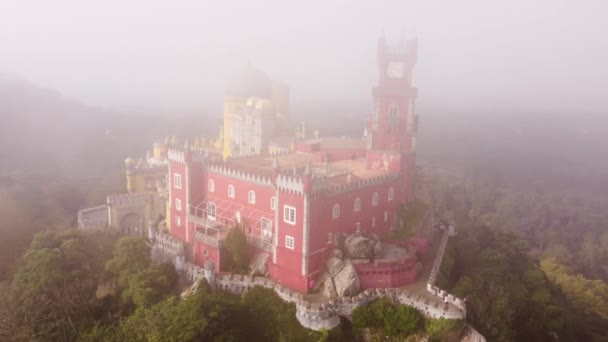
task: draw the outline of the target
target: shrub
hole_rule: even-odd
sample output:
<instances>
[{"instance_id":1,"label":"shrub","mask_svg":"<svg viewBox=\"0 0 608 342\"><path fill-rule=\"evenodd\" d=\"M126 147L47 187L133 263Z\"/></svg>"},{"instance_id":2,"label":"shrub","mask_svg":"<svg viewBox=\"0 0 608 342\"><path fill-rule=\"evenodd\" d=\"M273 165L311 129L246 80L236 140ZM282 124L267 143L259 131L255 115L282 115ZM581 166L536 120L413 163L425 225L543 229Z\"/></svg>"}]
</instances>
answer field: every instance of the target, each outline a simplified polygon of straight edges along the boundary
<instances>
[{"instance_id":1,"label":"shrub","mask_svg":"<svg viewBox=\"0 0 608 342\"><path fill-rule=\"evenodd\" d=\"M400 336L404 337L415 333L418 329L422 321L422 316L415 308L403 305L395 305L388 300L383 298L375 301L366 306L361 306L355 309L352 314L353 326L357 329L371 328L374 329L383 329L384 333L389 336Z\"/></svg>"},{"instance_id":2,"label":"shrub","mask_svg":"<svg viewBox=\"0 0 608 342\"><path fill-rule=\"evenodd\" d=\"M429 337L430 341L457 341L461 334L464 323L462 320L439 318L441 319L427 319L425 323L425 330Z\"/></svg>"}]
</instances>

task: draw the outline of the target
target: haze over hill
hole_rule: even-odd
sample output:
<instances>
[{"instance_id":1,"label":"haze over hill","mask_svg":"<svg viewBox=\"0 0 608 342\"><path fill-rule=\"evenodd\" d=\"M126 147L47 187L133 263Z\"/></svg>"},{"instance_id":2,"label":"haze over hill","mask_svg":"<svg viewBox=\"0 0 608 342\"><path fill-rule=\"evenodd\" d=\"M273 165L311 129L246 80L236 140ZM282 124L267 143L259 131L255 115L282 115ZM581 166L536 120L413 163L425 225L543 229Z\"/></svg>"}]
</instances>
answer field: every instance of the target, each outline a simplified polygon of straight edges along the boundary
<instances>
[{"instance_id":1,"label":"haze over hill","mask_svg":"<svg viewBox=\"0 0 608 342\"><path fill-rule=\"evenodd\" d=\"M419 110L464 111L487 109L598 112L608 109L603 92L608 86L608 38L605 34L603 13L608 10L606 1L590 0L574 5L568 0L514 1L505 2L472 0L445 2L388 0L379 2L325 1L288 2L280 1L235 1L216 3L193 1L109 1L91 3L74 0L42 1L4 1L0 6L0 71L17 73L38 84L53 88L91 105L163 107L208 107L212 110L220 109L220 97L233 70L249 62L268 72L271 77L290 84L294 106L316 103L331 105L350 103L357 107L369 106L369 89L376 78L374 47L383 31L392 42L416 33L421 44L413 84L420 88Z\"/></svg>"}]
</instances>

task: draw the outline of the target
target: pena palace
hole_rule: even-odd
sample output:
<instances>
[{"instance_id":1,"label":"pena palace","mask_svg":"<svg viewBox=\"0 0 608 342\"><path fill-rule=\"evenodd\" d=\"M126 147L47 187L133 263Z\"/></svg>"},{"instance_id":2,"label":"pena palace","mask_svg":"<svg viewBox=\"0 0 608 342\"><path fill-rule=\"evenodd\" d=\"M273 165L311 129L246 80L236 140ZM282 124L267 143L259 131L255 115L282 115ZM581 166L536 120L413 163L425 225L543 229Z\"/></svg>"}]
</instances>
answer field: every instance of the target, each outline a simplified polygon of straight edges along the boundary
<instances>
[{"instance_id":1,"label":"pena palace","mask_svg":"<svg viewBox=\"0 0 608 342\"><path fill-rule=\"evenodd\" d=\"M419 259L428 249L428 239L412 236L406 241L393 241L388 237L399 221L397 213L401 205L413 199L415 177L417 116L415 112L416 89L410 84L417 56L417 41L413 39L389 46L383 38L378 41L377 52L378 82L371 92L372 110L360 137L321 137L317 131L307 132L304 124L289 126L289 90L286 85L271 80L262 72L250 66L243 69L226 87L223 103L223 123L217 139L207 140L198 138L177 146L173 137L155 144L153 152L145 158L126 160L128 194L108 196L107 204L79 212L79 222L82 227L103 225L116 227L129 234L148 237L148 229L162 220L163 230L184 245L185 260L199 266L212 267L217 274L227 270L225 240L232 229L241 229L245 234L251 259L264 267L263 275L297 292L308 293L319 287L333 257L343 259L356 274L360 288L398 287L415 281L420 266Z\"/></svg>"}]
</instances>

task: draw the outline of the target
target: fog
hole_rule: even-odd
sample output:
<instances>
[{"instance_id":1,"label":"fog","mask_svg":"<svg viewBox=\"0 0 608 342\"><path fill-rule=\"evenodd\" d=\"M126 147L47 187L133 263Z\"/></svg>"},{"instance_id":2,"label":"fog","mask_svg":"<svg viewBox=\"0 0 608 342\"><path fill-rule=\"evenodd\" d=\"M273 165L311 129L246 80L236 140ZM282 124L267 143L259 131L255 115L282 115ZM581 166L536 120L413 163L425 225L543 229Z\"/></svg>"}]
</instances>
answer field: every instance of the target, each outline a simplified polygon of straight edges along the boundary
<instances>
[{"instance_id":1,"label":"fog","mask_svg":"<svg viewBox=\"0 0 608 342\"><path fill-rule=\"evenodd\" d=\"M134 106L143 107L219 107L225 83L234 70L249 62L290 85L294 105L311 102L369 106L371 89L376 77L375 42L383 32L391 42L415 34L419 41L419 57L413 82L420 90L418 108L422 111L466 111L480 109L527 110L543 112L602 112L608 108L603 92L608 86L608 24L603 20L608 6L605 1L374 1L96 1L63 0L47 1L3 1L0 5L0 72L17 75L92 105L115 107Z\"/></svg>"}]
</instances>

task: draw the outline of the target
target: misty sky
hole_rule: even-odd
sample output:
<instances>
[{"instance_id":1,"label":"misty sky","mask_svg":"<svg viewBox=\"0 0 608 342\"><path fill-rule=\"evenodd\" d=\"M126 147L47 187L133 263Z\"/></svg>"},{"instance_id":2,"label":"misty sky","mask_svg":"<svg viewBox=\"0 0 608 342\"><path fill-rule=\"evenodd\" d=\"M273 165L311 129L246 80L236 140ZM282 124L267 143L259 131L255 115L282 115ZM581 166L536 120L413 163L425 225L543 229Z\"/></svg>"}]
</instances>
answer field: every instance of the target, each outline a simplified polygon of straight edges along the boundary
<instances>
[{"instance_id":1,"label":"misty sky","mask_svg":"<svg viewBox=\"0 0 608 342\"><path fill-rule=\"evenodd\" d=\"M420 88L419 109L431 109L465 111L477 108L507 108L549 111L595 112L608 110L606 94L608 87L608 1L518 1L310 1L168 1L0 0L0 73L16 74L36 83L59 90L65 95L93 105L112 106L217 107L226 81L234 70L249 62L268 72L269 76L290 83L293 103L351 101L366 107L370 101L370 89L376 78L375 44L383 30L389 40L397 40L415 29L419 40L419 62L415 70L414 83Z\"/></svg>"}]
</instances>

